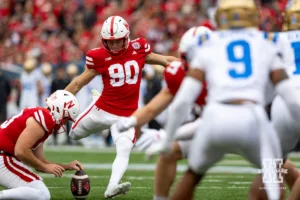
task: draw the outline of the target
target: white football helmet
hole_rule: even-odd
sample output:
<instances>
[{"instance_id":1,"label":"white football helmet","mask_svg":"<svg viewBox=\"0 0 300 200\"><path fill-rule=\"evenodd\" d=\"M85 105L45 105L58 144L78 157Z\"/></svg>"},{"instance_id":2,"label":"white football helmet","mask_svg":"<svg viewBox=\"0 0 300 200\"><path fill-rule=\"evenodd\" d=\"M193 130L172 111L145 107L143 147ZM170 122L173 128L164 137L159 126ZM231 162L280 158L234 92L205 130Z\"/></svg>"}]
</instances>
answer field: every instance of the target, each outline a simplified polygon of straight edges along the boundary
<instances>
[{"instance_id":1,"label":"white football helmet","mask_svg":"<svg viewBox=\"0 0 300 200\"><path fill-rule=\"evenodd\" d=\"M112 16L108 18L104 23L101 30L102 42L106 50L114 54L118 54L122 52L127 49L130 41L129 34L130 34L129 27L128 23L121 17L119 16ZM114 40L121 39L123 38L124 40L124 47L121 49L117 51L111 51L108 46L106 41L109 40Z\"/></svg>"},{"instance_id":2,"label":"white football helmet","mask_svg":"<svg viewBox=\"0 0 300 200\"><path fill-rule=\"evenodd\" d=\"M188 67L186 55L188 49L193 43L198 42L195 40L203 35L208 34L210 34L212 31L210 29L204 26L200 26L196 27L193 27L186 31L181 38L178 49L180 54L181 59L184 63L184 67L186 71Z\"/></svg>"},{"instance_id":3,"label":"white football helmet","mask_svg":"<svg viewBox=\"0 0 300 200\"><path fill-rule=\"evenodd\" d=\"M181 54L185 54L186 53L188 48L192 43L194 40L195 42L194 38L197 38L201 36L206 34L210 34L212 31L208 28L204 26L196 26L198 27L193 27L186 31L181 38L179 45L179 51Z\"/></svg>"},{"instance_id":4,"label":"white football helmet","mask_svg":"<svg viewBox=\"0 0 300 200\"><path fill-rule=\"evenodd\" d=\"M77 100L75 96L71 93L67 91L63 90L58 90L52 94L46 99L46 103L48 106L53 117L54 117L56 124L61 125L62 125L68 120L70 120L74 122L78 115L80 110L78 101Z\"/></svg>"}]
</instances>

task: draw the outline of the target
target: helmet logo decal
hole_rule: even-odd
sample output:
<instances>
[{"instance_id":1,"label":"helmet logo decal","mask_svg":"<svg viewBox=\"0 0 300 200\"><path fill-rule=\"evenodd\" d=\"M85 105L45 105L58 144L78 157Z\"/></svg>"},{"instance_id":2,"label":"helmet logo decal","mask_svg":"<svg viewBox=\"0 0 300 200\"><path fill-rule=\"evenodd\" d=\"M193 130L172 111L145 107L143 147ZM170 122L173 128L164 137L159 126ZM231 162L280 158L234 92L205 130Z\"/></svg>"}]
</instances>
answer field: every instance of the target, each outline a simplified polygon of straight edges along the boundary
<instances>
[{"instance_id":1,"label":"helmet logo decal","mask_svg":"<svg viewBox=\"0 0 300 200\"><path fill-rule=\"evenodd\" d=\"M72 100L66 103L65 101L64 106L64 108L67 108L69 109L73 107L74 105L75 107L75 105ZM67 107L67 106L68 106L69 107Z\"/></svg>"}]
</instances>

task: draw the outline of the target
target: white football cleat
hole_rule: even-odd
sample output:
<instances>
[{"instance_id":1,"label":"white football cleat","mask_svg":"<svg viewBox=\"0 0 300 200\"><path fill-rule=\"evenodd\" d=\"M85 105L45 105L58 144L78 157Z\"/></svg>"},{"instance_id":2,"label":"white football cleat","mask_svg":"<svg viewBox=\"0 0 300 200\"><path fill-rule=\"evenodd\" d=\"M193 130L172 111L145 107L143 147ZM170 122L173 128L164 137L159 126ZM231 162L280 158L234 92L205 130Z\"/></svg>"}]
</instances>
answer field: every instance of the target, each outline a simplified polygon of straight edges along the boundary
<instances>
[{"instance_id":1,"label":"white football cleat","mask_svg":"<svg viewBox=\"0 0 300 200\"><path fill-rule=\"evenodd\" d=\"M104 196L106 199L111 198L112 198L112 199L117 197L120 196L124 195L128 193L131 187L131 183L129 182L124 182L126 183L122 183L108 188L107 189L104 194Z\"/></svg>"},{"instance_id":2,"label":"white football cleat","mask_svg":"<svg viewBox=\"0 0 300 200\"><path fill-rule=\"evenodd\" d=\"M92 89L91 94L92 92L92 97L93 101L95 101L99 98L101 94L95 89Z\"/></svg>"}]
</instances>

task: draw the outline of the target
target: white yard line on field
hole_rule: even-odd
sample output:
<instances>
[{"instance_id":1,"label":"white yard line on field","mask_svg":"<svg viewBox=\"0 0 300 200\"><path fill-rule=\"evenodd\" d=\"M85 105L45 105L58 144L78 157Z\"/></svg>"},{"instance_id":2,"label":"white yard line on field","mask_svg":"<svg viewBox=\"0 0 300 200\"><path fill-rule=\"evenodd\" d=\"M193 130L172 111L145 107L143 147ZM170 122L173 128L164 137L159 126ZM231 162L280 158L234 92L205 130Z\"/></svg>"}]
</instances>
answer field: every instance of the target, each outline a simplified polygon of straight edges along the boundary
<instances>
[{"instance_id":1,"label":"white yard line on field","mask_svg":"<svg viewBox=\"0 0 300 200\"><path fill-rule=\"evenodd\" d=\"M196 188L199 189L247 189L250 187L238 186L240 187L230 186L225 187L219 186L200 186ZM137 187L133 186L132 185L131 189L145 189L149 190L154 188L151 187L149 187L135 186ZM52 186L51 186L47 187L50 189L58 189L71 188L69 187ZM93 189L105 189L108 187L101 186L98 186L94 187L90 187Z\"/></svg>"},{"instance_id":2,"label":"white yard line on field","mask_svg":"<svg viewBox=\"0 0 300 200\"><path fill-rule=\"evenodd\" d=\"M45 146L45 151L50 152L80 152L99 153L116 153L115 148L114 146L110 147L96 147L88 148L81 146L63 145L65 146ZM300 152L293 152L289 154L289 158L300 158ZM229 154L225 157L241 159L240 158L242 157L237 155L231 154ZM145 154L135 149L133 149L132 152L138 154Z\"/></svg>"},{"instance_id":3,"label":"white yard line on field","mask_svg":"<svg viewBox=\"0 0 300 200\"><path fill-rule=\"evenodd\" d=\"M242 174L257 174L258 170L254 168L242 166L215 166L211 168L210 168L208 172L209 173L223 173ZM139 171L154 171L156 166L155 164L144 164L132 163L128 165L128 170ZM84 164L85 169L110 170L111 170L111 165L113 165L109 163L97 164L91 163L88 163ZM178 165L177 166L177 170L178 172L182 172L186 171L187 167L186 165L182 164Z\"/></svg>"},{"instance_id":4,"label":"white yard line on field","mask_svg":"<svg viewBox=\"0 0 300 200\"><path fill-rule=\"evenodd\" d=\"M137 180L141 181L146 180L154 180L154 177L152 176L125 176L124 178L127 180ZM210 177L203 180L203 182L214 183L224 182L224 181L217 178L215 179L214 177ZM108 179L111 177L109 176L103 176L91 175L93 176L89 176L89 178L98 179ZM54 175L50 174L41 174L39 175L43 178L54 178ZM60 178L68 178L68 179L72 178L73 175L71 174L65 174ZM181 177L182 176L177 176L177 178Z\"/></svg>"},{"instance_id":5,"label":"white yard line on field","mask_svg":"<svg viewBox=\"0 0 300 200\"><path fill-rule=\"evenodd\" d=\"M238 181L234 182L228 182L228 184L238 185L242 185L240 184L245 185L250 185L253 183L248 181L239 182L241 181L237 182Z\"/></svg>"}]
</instances>

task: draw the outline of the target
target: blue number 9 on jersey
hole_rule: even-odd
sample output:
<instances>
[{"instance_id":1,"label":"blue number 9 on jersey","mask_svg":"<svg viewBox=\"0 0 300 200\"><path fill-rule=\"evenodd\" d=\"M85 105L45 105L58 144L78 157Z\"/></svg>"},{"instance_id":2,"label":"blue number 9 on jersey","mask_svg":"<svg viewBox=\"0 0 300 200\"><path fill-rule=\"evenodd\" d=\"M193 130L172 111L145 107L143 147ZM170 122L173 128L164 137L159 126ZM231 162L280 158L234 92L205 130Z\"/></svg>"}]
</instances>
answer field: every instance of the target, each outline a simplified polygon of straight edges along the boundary
<instances>
[{"instance_id":1,"label":"blue number 9 on jersey","mask_svg":"<svg viewBox=\"0 0 300 200\"><path fill-rule=\"evenodd\" d=\"M296 68L294 72L292 73L295 75L299 75L300 73L300 42L294 42L292 43L291 44L291 45L294 51L295 60L295 64Z\"/></svg>"},{"instance_id":2,"label":"blue number 9 on jersey","mask_svg":"<svg viewBox=\"0 0 300 200\"><path fill-rule=\"evenodd\" d=\"M238 41L231 42L227 47L227 51L228 59L231 63L237 64L239 63L244 65L244 69L243 72L240 72L236 70L238 69L233 68L229 70L229 74L232 78L236 79L241 78L248 78L252 73L252 68L250 51L250 47L248 43L246 41L242 40L238 40ZM242 52L243 52L241 56L236 55L235 50L237 48L241 48Z\"/></svg>"}]
</instances>

